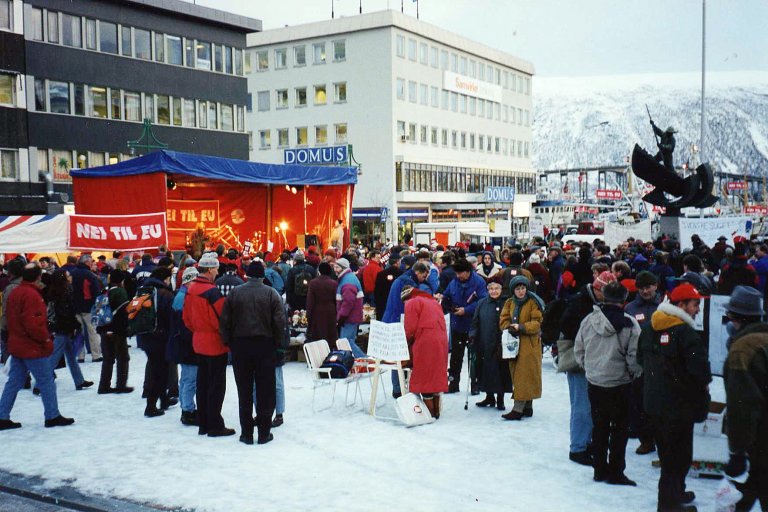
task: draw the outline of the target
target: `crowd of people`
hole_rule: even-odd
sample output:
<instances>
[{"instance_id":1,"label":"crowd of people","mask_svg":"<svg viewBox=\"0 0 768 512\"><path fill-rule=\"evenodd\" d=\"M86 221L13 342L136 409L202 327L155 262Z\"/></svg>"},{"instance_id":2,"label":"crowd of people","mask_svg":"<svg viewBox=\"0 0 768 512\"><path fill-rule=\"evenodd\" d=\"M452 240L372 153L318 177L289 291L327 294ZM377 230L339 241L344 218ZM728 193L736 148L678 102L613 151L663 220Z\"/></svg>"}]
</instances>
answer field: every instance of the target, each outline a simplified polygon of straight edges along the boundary
<instances>
[{"instance_id":1,"label":"crowd of people","mask_svg":"<svg viewBox=\"0 0 768 512\"><path fill-rule=\"evenodd\" d=\"M658 497L659 510L691 510L695 497L684 485L692 459L693 425L707 417L711 376L707 342L694 325L702 299L715 293L728 295L729 355L723 372L727 395L730 460L725 470L730 477L749 472L737 510L749 510L758 498L765 511L768 503L768 325L763 320L768 268L768 247L737 236L731 243L725 236L710 248L694 234L690 249L682 250L675 239L629 240L612 249L599 241L573 246L539 240L500 248L460 242L450 247L352 243L345 252L339 247L250 254L220 246L196 259L186 253L177 259L163 248L158 255L71 256L60 269L47 257L31 262L20 256L4 263L2 279L2 358L13 357L0 404L0 431L22 426L9 418L14 400L31 375L44 403L46 427L73 424L58 411L54 370L63 356L78 391L90 387L79 368L87 351L102 367L97 390L99 394L128 393L130 309L127 305L149 288L155 296L156 326L136 335L137 344L147 355L143 391L146 417L157 417L179 402L182 425L197 426L199 434L214 437L235 435L221 417L228 364L232 365L237 389L242 443L265 443L273 439L272 429L282 425L285 402L282 369L294 314L306 310L306 341L347 339L356 359L366 357L366 344L359 334L366 304L375 309L375 318L388 323L403 322L411 353L409 391L420 395L433 417L440 417L442 393L459 393L465 357L469 376L464 389L472 395L486 394L476 406L503 411L504 420L521 421L534 415L533 401L542 397L542 355L549 346L559 371L566 374L570 401L570 460L592 468L594 481L617 485L637 485L625 473L625 454L629 437L639 437L638 455L657 452L661 463ZM108 323L93 322L94 304L105 294L113 314ZM396 398L404 392L394 371L391 390ZM517 350L510 356L501 340L513 340Z\"/></svg>"}]
</instances>

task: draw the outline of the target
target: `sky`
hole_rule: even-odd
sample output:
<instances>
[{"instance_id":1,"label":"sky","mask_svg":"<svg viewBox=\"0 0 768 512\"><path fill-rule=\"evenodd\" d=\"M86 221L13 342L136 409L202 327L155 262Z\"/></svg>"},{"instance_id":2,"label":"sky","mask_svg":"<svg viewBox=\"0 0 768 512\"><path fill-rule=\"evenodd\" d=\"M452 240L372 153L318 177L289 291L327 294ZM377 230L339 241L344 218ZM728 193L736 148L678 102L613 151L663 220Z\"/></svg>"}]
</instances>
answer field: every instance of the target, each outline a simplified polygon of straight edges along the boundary
<instances>
[{"instance_id":1,"label":"sky","mask_svg":"<svg viewBox=\"0 0 768 512\"><path fill-rule=\"evenodd\" d=\"M419 13L422 20L531 61L538 76L577 76L701 71L702 0L419 0ZM706 0L707 71L768 70L768 32L765 28L768 12L768 0ZM265 29L301 24L330 18L332 1L336 17L356 15L361 1L363 13L400 8L401 0L195 0L198 4L261 19ZM405 13L416 17L416 3L412 0L404 0Z\"/></svg>"}]
</instances>

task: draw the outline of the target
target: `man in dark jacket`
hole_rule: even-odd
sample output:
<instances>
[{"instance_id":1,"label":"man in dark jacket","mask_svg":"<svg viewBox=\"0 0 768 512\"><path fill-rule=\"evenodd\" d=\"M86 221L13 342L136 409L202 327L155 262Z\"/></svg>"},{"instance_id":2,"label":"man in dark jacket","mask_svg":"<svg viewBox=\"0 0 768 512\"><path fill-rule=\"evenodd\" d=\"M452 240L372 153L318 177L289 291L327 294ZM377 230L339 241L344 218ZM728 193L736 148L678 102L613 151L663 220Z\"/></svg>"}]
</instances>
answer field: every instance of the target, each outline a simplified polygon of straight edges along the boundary
<instances>
[{"instance_id":1,"label":"man in dark jacket","mask_svg":"<svg viewBox=\"0 0 768 512\"><path fill-rule=\"evenodd\" d=\"M226 297L232 289L245 283L236 273L237 268L234 263L222 264L223 268L223 273L216 279L215 283L223 297Z\"/></svg>"},{"instance_id":2,"label":"man in dark jacket","mask_svg":"<svg viewBox=\"0 0 768 512\"><path fill-rule=\"evenodd\" d=\"M132 272L132 277L137 282L137 286L141 286L144 279L148 278L156 267L157 266L154 262L151 254L147 253L142 255L140 264L135 267Z\"/></svg>"},{"instance_id":3,"label":"man in dark jacket","mask_svg":"<svg viewBox=\"0 0 768 512\"><path fill-rule=\"evenodd\" d=\"M170 285L172 271L165 267L157 267L142 283L142 287L151 287L156 289L157 297L156 309L157 315L157 329L151 333L139 334L137 337L138 347L145 351L147 358L144 387L146 394L147 403L144 414L147 417L156 417L162 415L172 404L168 396L167 389L168 364L165 358L170 330L172 312L173 292ZM160 401L160 408L156 407Z\"/></svg>"},{"instance_id":4,"label":"man in dark jacket","mask_svg":"<svg viewBox=\"0 0 768 512\"><path fill-rule=\"evenodd\" d=\"M440 268L438 292L440 294L444 293L445 290L454 278L455 280L456 274L452 267L455 262L455 256L451 251L444 253L441 257Z\"/></svg>"},{"instance_id":5,"label":"man in dark jacket","mask_svg":"<svg viewBox=\"0 0 768 512\"><path fill-rule=\"evenodd\" d=\"M512 251L509 256L509 265L502 271L502 290L509 290L509 284L512 279L518 275L524 275L530 281L530 289L535 292L537 292L536 280L531 272L523 267L524 258L522 253L518 251Z\"/></svg>"},{"instance_id":6,"label":"man in dark jacket","mask_svg":"<svg viewBox=\"0 0 768 512\"><path fill-rule=\"evenodd\" d=\"M548 252L550 279L550 290L556 290L561 276L565 269L565 260L562 254L562 250L558 247L552 247Z\"/></svg>"},{"instance_id":7,"label":"man in dark jacket","mask_svg":"<svg viewBox=\"0 0 768 512\"><path fill-rule=\"evenodd\" d=\"M232 291L225 301L221 315L220 330L222 341L230 347L238 393L241 430L240 441L246 444L253 444L254 421L252 416L253 406L253 388L255 383L257 408L256 424L258 431L258 444L265 444L273 439L270 429L276 402L276 391L275 368L277 361L277 351L283 339L286 321L282 300L274 289L262 283L266 270L261 262L252 262L247 269L248 282Z\"/></svg>"},{"instance_id":8,"label":"man in dark jacket","mask_svg":"<svg viewBox=\"0 0 768 512\"><path fill-rule=\"evenodd\" d=\"M83 332L87 333L93 363L102 361L101 346L101 339L91 321L91 310L97 296L102 292L102 283L91 270L92 258L90 254L83 254L78 261L77 267L71 271L74 303L77 316L83 328ZM79 355L81 362L84 357L84 352Z\"/></svg>"},{"instance_id":9,"label":"man in dark jacket","mask_svg":"<svg viewBox=\"0 0 768 512\"><path fill-rule=\"evenodd\" d=\"M285 285L286 300L292 310L305 310L309 281L317 276L317 272L315 268L305 262L304 254L299 251L294 255L294 265L288 273Z\"/></svg>"},{"instance_id":10,"label":"man in dark jacket","mask_svg":"<svg viewBox=\"0 0 768 512\"><path fill-rule=\"evenodd\" d=\"M751 511L755 502L759 498L762 510L768 510L768 434L768 359L768 324L760 322L763 312L760 306L761 293L751 288L740 286L735 288L726 308L727 314L735 331L729 342L729 351L724 370L724 377L727 399L727 412L730 459L725 471L729 477L737 478L749 470L749 477L743 484L737 483L736 487L744 496L736 506L737 511Z\"/></svg>"},{"instance_id":11,"label":"man in dark jacket","mask_svg":"<svg viewBox=\"0 0 768 512\"><path fill-rule=\"evenodd\" d=\"M12 357L9 375L0 400L0 430L20 428L21 424L10 420L10 414L17 395L24 385L27 374L31 372L40 391L45 413L45 427L51 427L71 425L75 419L62 417L59 411L53 370L50 363L49 357L53 350L53 346L47 324L47 309L40 291L40 283L42 271L38 264L31 263L26 265L22 272L22 282L8 298L7 305L8 352Z\"/></svg>"},{"instance_id":12,"label":"man in dark jacket","mask_svg":"<svg viewBox=\"0 0 768 512\"><path fill-rule=\"evenodd\" d=\"M376 319L379 320L383 318L391 288L393 283L403 272L400 268L400 256L396 253L392 253L389 258L388 265L385 269L378 273L375 280L374 293L374 300L376 312Z\"/></svg>"},{"instance_id":13,"label":"man in dark jacket","mask_svg":"<svg viewBox=\"0 0 768 512\"><path fill-rule=\"evenodd\" d=\"M109 282L108 295L109 305L113 314L113 319L111 323L99 328L102 344L103 359L98 390L98 394L117 393L129 393L133 391L132 387L127 386L130 358L127 343L127 314L126 309L129 299L124 287L124 282L126 278L126 273L120 270L112 270L109 275ZM111 387L112 376L115 363L117 376L115 388Z\"/></svg>"},{"instance_id":14,"label":"man in dark jacket","mask_svg":"<svg viewBox=\"0 0 768 512\"><path fill-rule=\"evenodd\" d=\"M745 242L737 242L733 252L733 258L723 266L717 285L717 293L723 295L730 295L734 288L739 285L757 288L759 285L759 278L755 268L747 261L747 248Z\"/></svg>"},{"instance_id":15,"label":"man in dark jacket","mask_svg":"<svg viewBox=\"0 0 768 512\"><path fill-rule=\"evenodd\" d=\"M685 491L685 478L692 462L693 440L693 423L702 421L706 417L710 399L707 387L711 379L711 375L706 344L694 328L694 319L699 310L700 299L704 298L691 283L681 283L670 293L670 303L662 303L651 317L651 324L644 327L640 340L638 359L644 370L644 407L655 428L655 437L661 465L658 494L658 509L665 512L681 510L695 499L695 494Z\"/></svg>"}]
</instances>

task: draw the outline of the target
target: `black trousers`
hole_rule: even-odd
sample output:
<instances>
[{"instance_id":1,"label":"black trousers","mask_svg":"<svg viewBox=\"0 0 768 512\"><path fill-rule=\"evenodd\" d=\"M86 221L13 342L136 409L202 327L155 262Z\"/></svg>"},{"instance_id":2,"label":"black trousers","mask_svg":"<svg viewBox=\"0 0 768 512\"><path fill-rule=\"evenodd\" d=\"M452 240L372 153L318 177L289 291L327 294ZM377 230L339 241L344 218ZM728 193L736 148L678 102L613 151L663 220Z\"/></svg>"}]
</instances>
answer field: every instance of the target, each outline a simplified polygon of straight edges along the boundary
<instances>
[{"instance_id":1,"label":"black trousers","mask_svg":"<svg viewBox=\"0 0 768 512\"><path fill-rule=\"evenodd\" d=\"M216 356L199 355L196 397L198 413L199 430L204 433L211 431L223 429L225 427L221 411L226 390L226 371L228 359L228 353Z\"/></svg>"},{"instance_id":2,"label":"black trousers","mask_svg":"<svg viewBox=\"0 0 768 512\"><path fill-rule=\"evenodd\" d=\"M736 511L749 511L753 508L755 501L759 500L762 512L768 512L768 466L754 463L751 458L751 465L748 480L743 484L735 483L738 490L743 493L743 498L736 504Z\"/></svg>"},{"instance_id":3,"label":"black trousers","mask_svg":"<svg viewBox=\"0 0 768 512\"><path fill-rule=\"evenodd\" d=\"M649 417L644 411L643 395L644 379L642 375L633 381L631 385L632 390L630 404L630 432L643 443L654 442L654 429Z\"/></svg>"},{"instance_id":4,"label":"black trousers","mask_svg":"<svg viewBox=\"0 0 768 512\"><path fill-rule=\"evenodd\" d=\"M166 388L167 370L168 364L165 358L165 351L163 347L159 349L146 351L147 357L144 388L146 393L147 408L156 408L159 399L162 407L167 400Z\"/></svg>"},{"instance_id":5,"label":"black trousers","mask_svg":"<svg viewBox=\"0 0 768 512\"><path fill-rule=\"evenodd\" d=\"M628 439L629 421L629 400L632 385L628 384L610 388L597 386L590 383L588 387L588 394L591 406L591 413L593 422L592 439L593 465L595 474L607 478L623 474L625 467L625 452Z\"/></svg>"},{"instance_id":6,"label":"black trousers","mask_svg":"<svg viewBox=\"0 0 768 512\"><path fill-rule=\"evenodd\" d=\"M265 439L270 433L272 417L276 406L276 381L275 377L276 349L273 339L265 337L253 337L251 338L237 338L232 344L232 362L238 394L241 435L253 437L254 423L252 415L254 404L254 384L256 388L256 420L258 431L258 438Z\"/></svg>"},{"instance_id":7,"label":"black trousers","mask_svg":"<svg viewBox=\"0 0 768 512\"><path fill-rule=\"evenodd\" d=\"M453 390L458 391L465 352L468 348L470 352L470 358L473 359L473 348L468 346L468 333L455 331L451 331L451 348L449 366L449 390ZM474 369L471 364L469 370L470 381L472 386L476 386L477 380Z\"/></svg>"},{"instance_id":8,"label":"black trousers","mask_svg":"<svg viewBox=\"0 0 768 512\"><path fill-rule=\"evenodd\" d=\"M116 388L122 388L126 387L129 370L129 363L130 359L126 337L115 333L103 333L101 336L101 345L103 358L98 389L104 391L108 390L111 386L113 371L116 362Z\"/></svg>"},{"instance_id":9,"label":"black trousers","mask_svg":"<svg viewBox=\"0 0 768 512\"><path fill-rule=\"evenodd\" d=\"M693 422L674 424L661 418L653 417L652 422L654 427L656 444L661 466L661 470L658 487L658 501L660 508L672 508L679 507L681 499L685 491L685 479L692 462L693 448Z\"/></svg>"}]
</instances>

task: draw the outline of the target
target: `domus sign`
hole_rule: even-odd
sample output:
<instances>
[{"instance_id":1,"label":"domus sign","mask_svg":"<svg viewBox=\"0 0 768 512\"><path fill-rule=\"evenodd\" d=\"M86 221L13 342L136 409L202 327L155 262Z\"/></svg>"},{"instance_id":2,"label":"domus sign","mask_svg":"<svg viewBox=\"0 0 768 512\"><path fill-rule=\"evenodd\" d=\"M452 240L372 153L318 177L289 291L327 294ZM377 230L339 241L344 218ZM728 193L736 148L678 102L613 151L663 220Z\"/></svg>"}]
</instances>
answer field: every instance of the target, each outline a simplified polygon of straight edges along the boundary
<instances>
[{"instance_id":1,"label":"domus sign","mask_svg":"<svg viewBox=\"0 0 768 512\"><path fill-rule=\"evenodd\" d=\"M348 148L345 144L344 146L286 149L284 151L284 164L304 164L308 165L337 164L348 161Z\"/></svg>"},{"instance_id":2,"label":"domus sign","mask_svg":"<svg viewBox=\"0 0 768 512\"><path fill-rule=\"evenodd\" d=\"M487 187L485 195L485 202L514 202L515 194L515 187Z\"/></svg>"}]
</instances>

